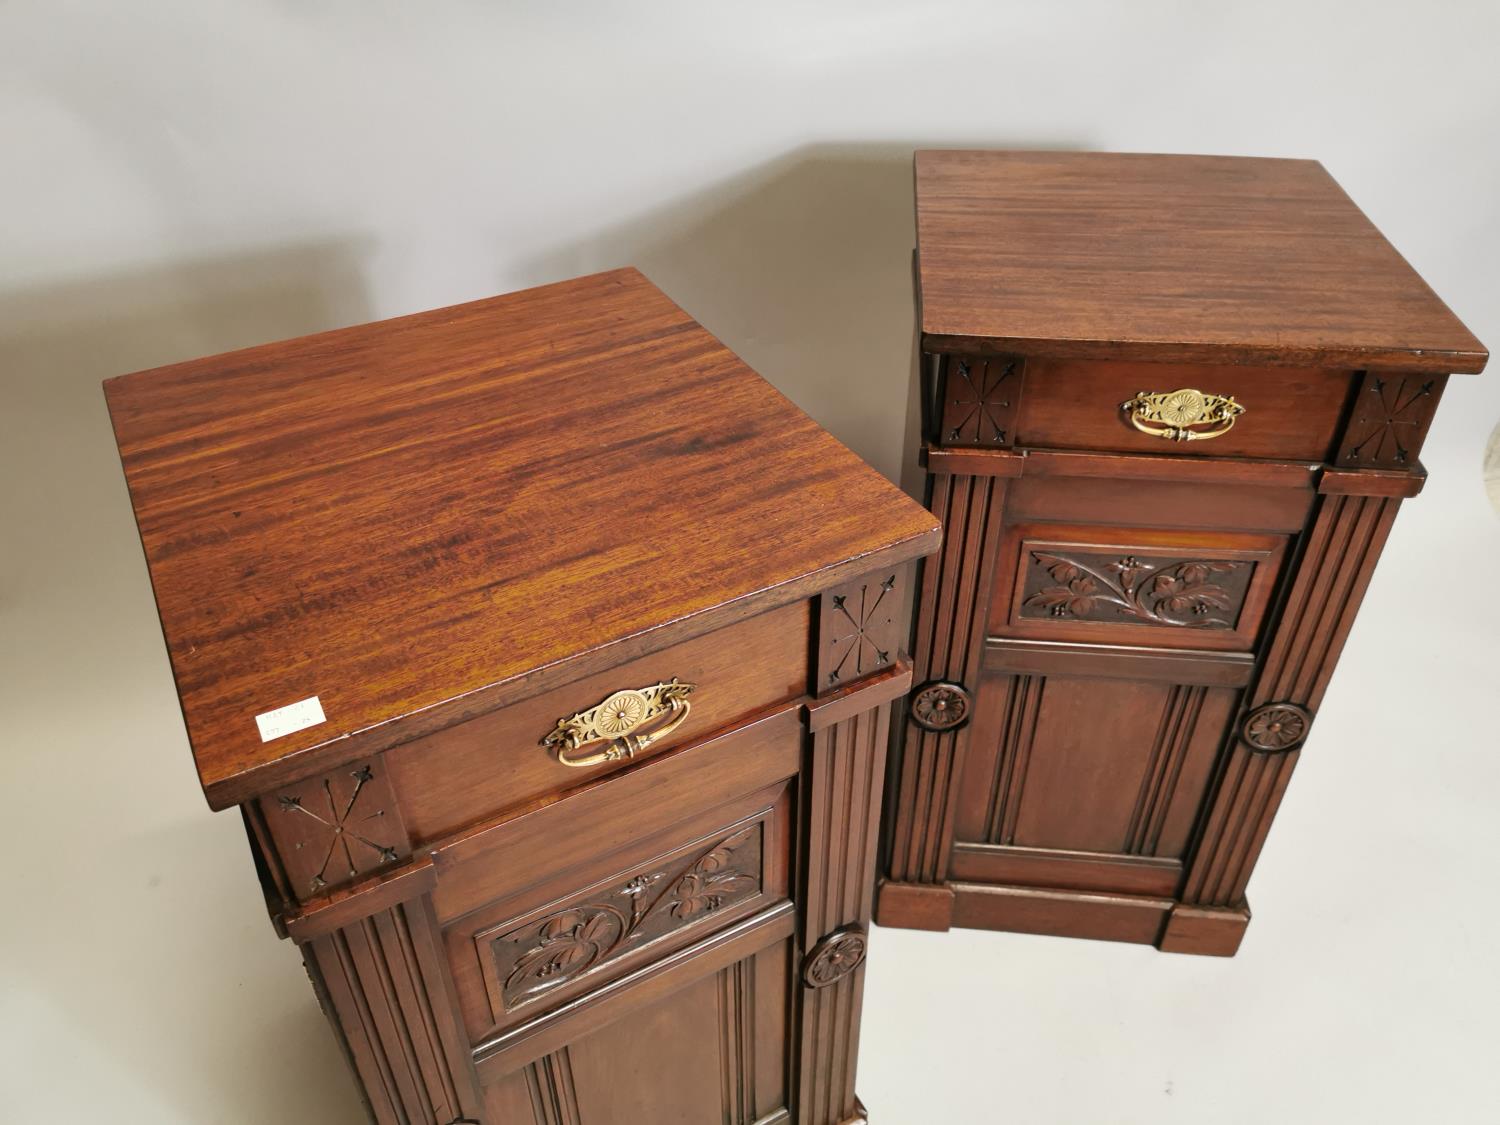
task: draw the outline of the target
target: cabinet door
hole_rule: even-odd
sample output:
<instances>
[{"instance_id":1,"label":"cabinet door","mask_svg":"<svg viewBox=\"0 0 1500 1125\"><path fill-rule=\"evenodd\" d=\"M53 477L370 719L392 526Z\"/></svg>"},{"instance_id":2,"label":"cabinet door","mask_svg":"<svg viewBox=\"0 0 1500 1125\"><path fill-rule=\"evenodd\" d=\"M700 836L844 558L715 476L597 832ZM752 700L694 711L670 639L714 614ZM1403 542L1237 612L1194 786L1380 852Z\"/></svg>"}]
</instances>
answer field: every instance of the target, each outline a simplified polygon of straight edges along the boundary
<instances>
[{"instance_id":1,"label":"cabinet door","mask_svg":"<svg viewBox=\"0 0 1500 1125\"><path fill-rule=\"evenodd\" d=\"M948 875L962 881L1170 898L1176 895L1212 781L1311 499L1310 489L1217 483L1206 467L1191 481L1043 477L1015 480L996 539L993 586Z\"/></svg>"},{"instance_id":2,"label":"cabinet door","mask_svg":"<svg viewBox=\"0 0 1500 1125\"><path fill-rule=\"evenodd\" d=\"M462 1020L471 1042L491 1125L622 1125L644 1121L753 1125L787 1106L791 1029L791 944L797 923L792 893L793 813L806 732L798 710L789 708L732 728L701 743L659 757L439 851L435 904Z\"/></svg>"},{"instance_id":3,"label":"cabinet door","mask_svg":"<svg viewBox=\"0 0 1500 1125\"><path fill-rule=\"evenodd\" d=\"M980 683L967 775L982 782L963 786L950 874L960 880L1156 895L1173 895L1214 764L1237 703L1237 689L1112 675L1014 674L987 672Z\"/></svg>"},{"instance_id":4,"label":"cabinet door","mask_svg":"<svg viewBox=\"0 0 1500 1125\"><path fill-rule=\"evenodd\" d=\"M752 1125L786 1120L786 1005L791 941L785 939L645 1004L497 1079L486 1088L486 1107L493 1125L720 1125Z\"/></svg>"}]
</instances>

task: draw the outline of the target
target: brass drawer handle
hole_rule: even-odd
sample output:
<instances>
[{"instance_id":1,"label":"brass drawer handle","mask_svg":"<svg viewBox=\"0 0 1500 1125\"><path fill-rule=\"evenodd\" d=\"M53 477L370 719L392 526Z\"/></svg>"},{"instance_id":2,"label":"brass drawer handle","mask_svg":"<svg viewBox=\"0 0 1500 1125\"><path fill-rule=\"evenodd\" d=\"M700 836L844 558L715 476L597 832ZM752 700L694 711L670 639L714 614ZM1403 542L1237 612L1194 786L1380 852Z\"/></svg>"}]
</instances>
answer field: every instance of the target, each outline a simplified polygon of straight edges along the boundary
<instances>
[{"instance_id":1,"label":"brass drawer handle","mask_svg":"<svg viewBox=\"0 0 1500 1125\"><path fill-rule=\"evenodd\" d=\"M557 726L541 740L541 744L554 749L559 763L567 767L582 768L630 757L675 731L689 715L690 705L687 697L697 686L674 679L639 689L617 691L595 706L558 721ZM598 743L604 743L604 748L579 756L575 753Z\"/></svg>"},{"instance_id":2,"label":"brass drawer handle","mask_svg":"<svg viewBox=\"0 0 1500 1125\"><path fill-rule=\"evenodd\" d=\"M1134 427L1142 433L1174 441L1206 440L1218 437L1228 432L1245 409L1231 397L1207 394L1194 389L1185 389L1168 392L1141 392L1121 405ZM1212 428L1192 430L1192 426L1207 426Z\"/></svg>"}]
</instances>

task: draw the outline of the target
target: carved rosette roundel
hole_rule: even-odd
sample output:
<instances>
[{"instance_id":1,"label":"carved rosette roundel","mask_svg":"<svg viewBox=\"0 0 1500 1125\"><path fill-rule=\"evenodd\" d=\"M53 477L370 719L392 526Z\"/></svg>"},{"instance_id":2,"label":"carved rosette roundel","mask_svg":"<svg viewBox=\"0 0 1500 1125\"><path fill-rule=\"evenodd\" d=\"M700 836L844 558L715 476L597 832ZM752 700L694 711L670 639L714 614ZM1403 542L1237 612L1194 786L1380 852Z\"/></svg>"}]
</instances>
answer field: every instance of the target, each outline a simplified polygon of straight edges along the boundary
<instances>
[{"instance_id":1,"label":"carved rosette roundel","mask_svg":"<svg viewBox=\"0 0 1500 1125\"><path fill-rule=\"evenodd\" d=\"M867 942L865 932L856 926L831 933L815 945L806 958L803 971L803 981L810 988L822 988L835 983L859 967L865 959Z\"/></svg>"},{"instance_id":2,"label":"carved rosette roundel","mask_svg":"<svg viewBox=\"0 0 1500 1125\"><path fill-rule=\"evenodd\" d=\"M968 692L960 685L943 681L932 681L921 686L912 694L910 712L913 722L927 730L939 732L955 729L967 720L970 710L970 698Z\"/></svg>"},{"instance_id":3,"label":"carved rosette roundel","mask_svg":"<svg viewBox=\"0 0 1500 1125\"><path fill-rule=\"evenodd\" d=\"M1253 748L1265 752L1281 752L1293 749L1302 743L1309 730L1311 717L1306 710L1294 704L1273 702L1262 705L1249 713L1242 722L1241 735L1245 742Z\"/></svg>"}]
</instances>

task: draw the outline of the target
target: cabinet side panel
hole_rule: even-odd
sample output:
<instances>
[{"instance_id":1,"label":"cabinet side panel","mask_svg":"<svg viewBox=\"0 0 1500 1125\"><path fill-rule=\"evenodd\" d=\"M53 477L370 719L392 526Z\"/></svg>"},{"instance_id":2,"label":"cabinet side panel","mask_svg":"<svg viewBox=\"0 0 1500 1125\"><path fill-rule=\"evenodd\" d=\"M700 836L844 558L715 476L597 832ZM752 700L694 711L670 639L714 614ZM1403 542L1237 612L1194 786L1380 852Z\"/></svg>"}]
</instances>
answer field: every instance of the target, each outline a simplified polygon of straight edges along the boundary
<instances>
[{"instance_id":1,"label":"cabinet side panel","mask_svg":"<svg viewBox=\"0 0 1500 1125\"><path fill-rule=\"evenodd\" d=\"M855 1077L868 925L872 913L880 795L889 727L889 709L883 706L856 715L814 734L806 801L806 871L802 888L804 956L799 980L800 1016L796 1120L807 1125L838 1125L856 1115Z\"/></svg>"},{"instance_id":2,"label":"cabinet side panel","mask_svg":"<svg viewBox=\"0 0 1500 1125\"><path fill-rule=\"evenodd\" d=\"M1398 498L1345 495L1322 496L1293 585L1281 614L1262 669L1236 725L1236 737L1219 776L1213 801L1194 851L1182 897L1185 902L1199 906L1243 907L1246 886L1277 810L1401 502Z\"/></svg>"},{"instance_id":3,"label":"cabinet side panel","mask_svg":"<svg viewBox=\"0 0 1500 1125\"><path fill-rule=\"evenodd\" d=\"M948 682L971 691L979 664L993 578L994 540L1000 527L1007 482L1002 477L936 474L930 508L944 521L945 537L941 552L924 563L914 643L914 679L918 692L929 682ZM951 849L958 790L954 783L969 738L966 726L931 731L907 720L901 732L904 744L895 778L886 875L900 882L939 882L944 878Z\"/></svg>"},{"instance_id":4,"label":"cabinet side panel","mask_svg":"<svg viewBox=\"0 0 1500 1125\"><path fill-rule=\"evenodd\" d=\"M424 898L400 904L311 940L308 946L328 993L374 1117L382 1125L418 1122L442 1125L479 1117L479 1096L466 1041L459 1030L451 984L438 949L436 924L429 902Z\"/></svg>"}]
</instances>

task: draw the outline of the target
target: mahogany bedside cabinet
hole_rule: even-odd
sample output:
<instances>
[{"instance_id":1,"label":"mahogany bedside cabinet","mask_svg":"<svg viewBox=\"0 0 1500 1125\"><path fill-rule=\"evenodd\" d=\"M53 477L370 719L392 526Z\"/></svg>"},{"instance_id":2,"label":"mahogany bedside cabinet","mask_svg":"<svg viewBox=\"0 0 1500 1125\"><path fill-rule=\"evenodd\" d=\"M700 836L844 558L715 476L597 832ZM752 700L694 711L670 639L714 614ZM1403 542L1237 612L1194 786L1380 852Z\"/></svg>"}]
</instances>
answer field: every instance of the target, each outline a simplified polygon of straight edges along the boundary
<instances>
[{"instance_id":1,"label":"mahogany bedside cabinet","mask_svg":"<svg viewBox=\"0 0 1500 1125\"><path fill-rule=\"evenodd\" d=\"M1419 455L1448 373L1479 373L1488 354L1315 161L1071 153L924 151L916 154L917 260L926 467L931 509L946 525L943 552L924 567L913 651L916 682L899 732L876 917L881 924L935 929L962 926L1153 943L1165 951L1233 955L1250 918L1245 888L1401 502L1423 487Z\"/></svg>"},{"instance_id":2,"label":"mahogany bedside cabinet","mask_svg":"<svg viewBox=\"0 0 1500 1125\"><path fill-rule=\"evenodd\" d=\"M797 410L636 271L625 270L122 377L105 385L195 762L210 806L242 810L260 880L278 928L296 942L377 1123L632 1125L778 1122L831 1125L864 1119L853 1092L866 935L873 899L890 704L910 687L900 611L909 562L938 546L938 522Z\"/></svg>"}]
</instances>

